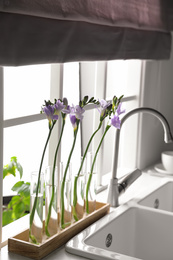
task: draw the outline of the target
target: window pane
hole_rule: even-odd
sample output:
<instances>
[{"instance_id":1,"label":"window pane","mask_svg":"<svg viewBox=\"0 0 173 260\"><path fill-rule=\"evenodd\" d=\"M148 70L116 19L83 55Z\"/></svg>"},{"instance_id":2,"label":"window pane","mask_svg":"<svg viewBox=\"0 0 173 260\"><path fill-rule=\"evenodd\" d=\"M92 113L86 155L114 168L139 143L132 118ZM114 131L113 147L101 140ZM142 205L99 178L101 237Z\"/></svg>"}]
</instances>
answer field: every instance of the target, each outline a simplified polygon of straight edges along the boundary
<instances>
[{"instance_id":1,"label":"window pane","mask_svg":"<svg viewBox=\"0 0 173 260\"><path fill-rule=\"evenodd\" d=\"M111 98L115 95L118 97L124 94L124 96L133 95L136 93L136 85L139 85L141 66L141 61L139 60L135 60L127 61L129 60L125 61L109 61L108 63L107 78L107 89L106 94L107 98Z\"/></svg>"},{"instance_id":2,"label":"window pane","mask_svg":"<svg viewBox=\"0 0 173 260\"><path fill-rule=\"evenodd\" d=\"M64 64L63 91L63 97L67 97L70 106L71 105L73 104L75 106L79 104L79 63L73 62L75 63L68 63ZM73 128L70 121L69 116L67 116L65 129L64 130L62 141L61 155L61 159L63 162L65 167L67 162L70 151L72 146L74 134ZM73 152L71 160L72 164L72 171L74 174L77 173L78 167L79 169L80 159L81 150L80 147L80 128L79 128L76 142L74 151Z\"/></svg>"},{"instance_id":3,"label":"window pane","mask_svg":"<svg viewBox=\"0 0 173 260\"><path fill-rule=\"evenodd\" d=\"M32 66L10 67L4 67L4 119L8 119L13 118L20 117L32 114L36 114L40 112L41 106L45 100L49 99L50 95L50 71L51 65L36 65Z\"/></svg>"},{"instance_id":4,"label":"window pane","mask_svg":"<svg viewBox=\"0 0 173 260\"><path fill-rule=\"evenodd\" d=\"M77 105L79 101L79 63L73 62L72 63L68 63L64 64L63 84L63 96L67 98L70 105L72 104Z\"/></svg>"},{"instance_id":5,"label":"window pane","mask_svg":"<svg viewBox=\"0 0 173 260\"><path fill-rule=\"evenodd\" d=\"M16 156L18 161L23 167L23 176L22 180L26 181L30 181L30 176L31 172L39 169L41 158L46 141L48 133L48 120L43 120L37 122L11 127L4 129L4 165L8 164L12 156ZM12 194L11 188L16 182L20 180L18 172L17 171L16 177L10 175L5 177L3 183L3 196ZM48 165L48 148L46 152L42 170L44 171L46 166Z\"/></svg>"},{"instance_id":6,"label":"window pane","mask_svg":"<svg viewBox=\"0 0 173 260\"><path fill-rule=\"evenodd\" d=\"M130 95L136 95L136 99L126 103L123 102L123 108L125 108L127 114L131 110L139 106L138 98L140 89L141 73L141 60L130 60L125 61L108 61L107 82L107 89L106 94L107 98L111 98L115 95L119 97L123 94L125 98ZM136 163L136 149L137 145L136 144L137 140L136 135L137 137L137 117L135 116L128 120L123 127L121 131L121 141L119 147L119 167L126 168L134 168ZM102 170L103 168L103 174L111 171L112 164L112 155L114 155L114 149L115 145L114 141L116 128L112 127L112 128L109 132L105 138L104 142L103 159L109 153L111 156L107 157L107 161L106 165L103 161Z\"/></svg>"}]
</instances>

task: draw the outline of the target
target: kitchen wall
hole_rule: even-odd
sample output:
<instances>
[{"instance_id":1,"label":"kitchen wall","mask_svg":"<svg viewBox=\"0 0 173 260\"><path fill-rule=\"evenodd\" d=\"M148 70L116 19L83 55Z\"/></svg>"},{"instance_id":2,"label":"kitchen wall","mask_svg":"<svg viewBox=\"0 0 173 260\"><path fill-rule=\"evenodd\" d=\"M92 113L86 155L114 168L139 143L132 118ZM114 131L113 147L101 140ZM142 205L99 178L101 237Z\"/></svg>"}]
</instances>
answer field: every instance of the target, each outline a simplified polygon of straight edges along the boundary
<instances>
[{"instance_id":1,"label":"kitchen wall","mask_svg":"<svg viewBox=\"0 0 173 260\"><path fill-rule=\"evenodd\" d=\"M149 61L145 62L143 69L142 87L141 92L142 90L141 101L141 106L145 106L150 107L156 109L162 113L167 118L173 133L173 51L172 52L171 59L166 61ZM138 167L142 169L157 162L161 160L160 154L164 150L173 150L173 144L165 144L163 138L163 129L160 121L152 116L147 114L142 114L144 115L140 115L140 121L138 141L137 168ZM171 48L173 49L173 43Z\"/></svg>"}]
</instances>

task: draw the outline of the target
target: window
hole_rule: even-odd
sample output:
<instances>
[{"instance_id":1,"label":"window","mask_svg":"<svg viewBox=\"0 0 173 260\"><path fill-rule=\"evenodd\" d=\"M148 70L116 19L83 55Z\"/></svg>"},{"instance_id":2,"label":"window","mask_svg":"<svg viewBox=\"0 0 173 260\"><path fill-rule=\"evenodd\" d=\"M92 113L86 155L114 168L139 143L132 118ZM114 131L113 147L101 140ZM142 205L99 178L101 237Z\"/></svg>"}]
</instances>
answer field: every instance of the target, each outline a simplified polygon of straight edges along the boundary
<instances>
[{"instance_id":1,"label":"window","mask_svg":"<svg viewBox=\"0 0 173 260\"><path fill-rule=\"evenodd\" d=\"M48 129L48 122L44 115L39 114L41 107L45 100L63 97L67 97L70 103L78 104L79 99L86 95L93 96L100 99L110 100L115 95L119 96L124 94L124 105L127 111L131 110L139 105L139 99L141 67L141 61L117 61L103 62L98 62L69 63L62 65L57 64L51 65L39 65L10 68L6 67L0 69L0 144L0 168L2 173L3 165L9 162L11 156L16 156L23 167L24 171L23 180L29 181L31 172L39 167L40 160ZM73 172L78 169L80 161L80 157L83 153L89 138L98 125L99 115L98 111L92 107L87 107L84 119L81 124L75 151L73 155ZM99 155L98 184L102 185L102 176L111 171L115 129L111 129L106 137ZM137 120L133 118L135 122L132 127L128 128L128 122L122 131L121 149L120 154L120 165L126 165L126 167L134 167L136 158L135 145L133 145L134 152L130 158L123 155L128 153L128 144L130 147L132 140L136 143L134 140L137 132ZM66 155L69 150L69 143L71 142L73 133L68 119L63 137L60 154L58 160L66 160ZM60 123L56 124L57 130L53 133L44 162L43 170L47 164L52 164L53 156L58 137L58 132L60 128ZM0 189L0 196L10 195L12 186L20 177L9 176L2 182L2 174L0 178L1 188L3 182L3 194ZM90 149L95 150L102 134L101 130L94 140ZM0 241L4 242L2 236ZM4 234L0 230L0 235Z\"/></svg>"},{"instance_id":2,"label":"window","mask_svg":"<svg viewBox=\"0 0 173 260\"><path fill-rule=\"evenodd\" d=\"M32 66L13 68L10 67L4 68L4 118L5 122L4 135L4 142L3 159L4 165L7 164L12 156L17 156L18 161L20 162L24 169L23 180L28 182L31 171L38 169L44 143L46 132L47 134L47 122L44 120L38 121L41 117L34 121L33 115L38 114L41 109L44 100L50 98L50 79L51 65L41 65L39 66ZM3 195L11 195L11 188L15 182L19 181L19 176L14 177L12 176L7 176L3 182ZM47 156L44 161L47 163Z\"/></svg>"}]
</instances>

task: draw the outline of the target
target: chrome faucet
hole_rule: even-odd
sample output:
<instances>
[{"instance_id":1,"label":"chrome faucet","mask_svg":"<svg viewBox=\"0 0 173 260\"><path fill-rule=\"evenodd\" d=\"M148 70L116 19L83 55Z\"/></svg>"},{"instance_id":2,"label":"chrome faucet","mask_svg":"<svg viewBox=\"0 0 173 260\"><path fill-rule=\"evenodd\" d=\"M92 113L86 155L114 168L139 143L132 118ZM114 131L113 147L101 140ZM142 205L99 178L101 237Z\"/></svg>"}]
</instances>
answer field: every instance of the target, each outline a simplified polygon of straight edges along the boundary
<instances>
[{"instance_id":1,"label":"chrome faucet","mask_svg":"<svg viewBox=\"0 0 173 260\"><path fill-rule=\"evenodd\" d=\"M120 183L118 183L117 174L118 157L119 151L119 145L121 128L117 129L116 131L115 140L115 144L114 157L112 171L112 177L110 180L109 188L108 193L108 202L112 207L116 207L119 205L118 200L119 196L124 189L124 191L141 175L141 171L139 169L135 169L135 170L128 174L123 178L121 178ZM124 116L121 121L121 127L122 127L124 123L127 119L133 115L141 112L144 113L148 113L158 118L162 124L164 131L164 141L167 143L173 142L173 139L168 121L166 119L161 113L154 109L145 107L141 107L143 108L138 108L131 111Z\"/></svg>"}]
</instances>

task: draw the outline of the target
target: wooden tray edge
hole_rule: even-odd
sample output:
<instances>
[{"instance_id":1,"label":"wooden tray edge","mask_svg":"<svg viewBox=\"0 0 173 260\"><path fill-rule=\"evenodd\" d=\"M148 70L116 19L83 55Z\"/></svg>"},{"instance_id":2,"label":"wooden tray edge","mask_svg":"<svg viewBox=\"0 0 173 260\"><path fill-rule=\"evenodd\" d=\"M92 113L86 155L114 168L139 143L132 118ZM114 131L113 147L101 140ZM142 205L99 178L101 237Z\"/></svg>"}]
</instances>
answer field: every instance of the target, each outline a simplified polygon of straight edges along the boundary
<instances>
[{"instance_id":1,"label":"wooden tray edge","mask_svg":"<svg viewBox=\"0 0 173 260\"><path fill-rule=\"evenodd\" d=\"M11 252L28 257L34 259L39 260L41 259L53 251L57 249L66 243L73 237L86 228L92 224L105 215L109 213L110 209L110 205L106 203L98 202L96 202L96 211L93 212L84 218L76 222L67 228L61 231L57 234L53 236L48 239L43 243L39 245L37 245L33 244L28 241L25 241L19 238L21 234L22 236L25 232L29 233L28 229L20 233L13 237L8 239L8 248L9 252Z\"/></svg>"}]
</instances>

